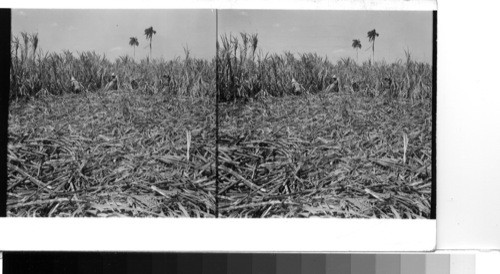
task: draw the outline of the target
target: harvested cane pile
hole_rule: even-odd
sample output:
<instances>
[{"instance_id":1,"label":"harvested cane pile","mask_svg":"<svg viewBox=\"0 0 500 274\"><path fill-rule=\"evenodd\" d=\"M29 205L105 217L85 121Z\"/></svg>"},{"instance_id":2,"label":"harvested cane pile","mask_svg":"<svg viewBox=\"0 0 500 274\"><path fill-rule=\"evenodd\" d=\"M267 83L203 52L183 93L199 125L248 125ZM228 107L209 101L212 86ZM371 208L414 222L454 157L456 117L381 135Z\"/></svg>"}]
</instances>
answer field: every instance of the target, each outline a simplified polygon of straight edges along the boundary
<instances>
[{"instance_id":1,"label":"harvested cane pile","mask_svg":"<svg viewBox=\"0 0 500 274\"><path fill-rule=\"evenodd\" d=\"M8 216L61 216L65 217L122 216L171 216L212 217L214 212L215 172L215 120L214 101L206 97L191 98L159 93L153 95L124 90L109 92L101 92L55 96L48 94L39 99L10 103L8 155Z\"/></svg>"},{"instance_id":2,"label":"harvested cane pile","mask_svg":"<svg viewBox=\"0 0 500 274\"><path fill-rule=\"evenodd\" d=\"M243 105L228 103L220 107L219 175L222 183L220 194L222 217L305 217L318 216L348 218L430 218L432 133L431 100L424 100L413 103L409 100L393 100L386 98L372 98L351 94L320 94L316 95L292 96L262 99Z\"/></svg>"}]
</instances>

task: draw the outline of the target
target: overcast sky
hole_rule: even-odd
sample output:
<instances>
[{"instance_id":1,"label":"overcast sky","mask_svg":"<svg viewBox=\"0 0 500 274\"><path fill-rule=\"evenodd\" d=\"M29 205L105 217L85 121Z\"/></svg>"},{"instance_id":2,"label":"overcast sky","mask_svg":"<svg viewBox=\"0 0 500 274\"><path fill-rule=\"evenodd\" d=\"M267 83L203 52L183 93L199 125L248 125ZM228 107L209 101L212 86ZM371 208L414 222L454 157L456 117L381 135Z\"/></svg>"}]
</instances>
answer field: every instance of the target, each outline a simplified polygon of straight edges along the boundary
<instances>
[{"instance_id":1,"label":"overcast sky","mask_svg":"<svg viewBox=\"0 0 500 274\"><path fill-rule=\"evenodd\" d=\"M113 59L126 54L133 55L133 49L129 44L130 36L138 37L139 45L136 49L136 58L144 58L149 52L149 44L144 34L145 29L151 26L158 32L153 37L153 58L162 56L168 59L184 55L183 47L187 45L191 52L191 55L196 57L210 59L215 55L215 12L208 10L63 10L49 9L47 10L12 10L12 34L18 36L21 31L31 33L39 32L39 47L46 51L54 51L58 52L67 49L73 52L78 51L94 50L99 53L105 53L108 58Z\"/></svg>"},{"instance_id":2,"label":"overcast sky","mask_svg":"<svg viewBox=\"0 0 500 274\"><path fill-rule=\"evenodd\" d=\"M375 43L375 59L392 62L405 57L404 50L408 49L414 59L431 63L432 57L432 12L376 11L293 11L259 10L220 10L219 15L219 34L228 33L238 34L241 32L258 33L259 41L259 48L265 52L315 52L335 62L343 57L355 57L357 52L351 47L353 38L361 40L362 48L359 52L360 62L371 58L370 44L366 33L374 28L380 34ZM144 35L144 30L151 26L158 32L153 38L153 57L162 57L169 59L184 55L183 47L187 45L192 56L210 59L215 55L215 12L207 10L14 10L12 16L12 27L13 35L18 35L22 31L39 34L39 47L49 52L67 49L73 52L91 50L104 54L111 59L127 54L132 55L134 50L129 44L130 36L138 37L140 45L136 49L136 58L143 58L149 53L148 43Z\"/></svg>"},{"instance_id":3,"label":"overcast sky","mask_svg":"<svg viewBox=\"0 0 500 274\"><path fill-rule=\"evenodd\" d=\"M432 59L432 12L378 11L287 11L253 10L224 10L219 12L219 32L236 34L240 32L259 33L259 45L264 52L281 52L285 50L293 52L315 52L323 56L328 55L329 59L336 61L342 57L355 57L356 53L352 46L352 40L357 39L361 40L362 48L359 52L360 61L371 58L371 50L366 51L370 46L367 36L368 31L375 29L379 35L375 42L375 54L376 60L384 59L389 63L405 57L404 50L408 49L416 60L425 61L431 63Z\"/></svg>"}]
</instances>

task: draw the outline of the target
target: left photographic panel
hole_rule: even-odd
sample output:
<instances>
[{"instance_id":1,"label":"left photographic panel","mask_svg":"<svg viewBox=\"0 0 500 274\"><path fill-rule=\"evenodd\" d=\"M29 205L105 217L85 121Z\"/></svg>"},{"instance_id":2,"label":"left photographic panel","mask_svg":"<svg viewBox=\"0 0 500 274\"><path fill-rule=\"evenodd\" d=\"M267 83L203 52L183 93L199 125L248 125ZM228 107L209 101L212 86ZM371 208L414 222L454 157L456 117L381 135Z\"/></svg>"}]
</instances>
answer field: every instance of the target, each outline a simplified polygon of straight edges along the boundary
<instances>
[{"instance_id":1,"label":"left photographic panel","mask_svg":"<svg viewBox=\"0 0 500 274\"><path fill-rule=\"evenodd\" d=\"M69 10L55 9L35 10L13 9L12 14L10 83L8 121L7 184L7 217L215 217L215 179L216 120L215 75L216 31L215 10Z\"/></svg>"}]
</instances>

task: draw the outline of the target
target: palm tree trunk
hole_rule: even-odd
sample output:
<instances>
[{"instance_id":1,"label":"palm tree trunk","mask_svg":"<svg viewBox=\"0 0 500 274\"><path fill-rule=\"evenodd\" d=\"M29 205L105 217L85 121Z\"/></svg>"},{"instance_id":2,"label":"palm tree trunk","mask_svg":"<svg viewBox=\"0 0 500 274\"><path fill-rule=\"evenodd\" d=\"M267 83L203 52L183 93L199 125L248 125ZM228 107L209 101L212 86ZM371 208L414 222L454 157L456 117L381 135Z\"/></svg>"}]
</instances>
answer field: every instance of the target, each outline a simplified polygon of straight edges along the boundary
<instances>
[{"instance_id":1,"label":"palm tree trunk","mask_svg":"<svg viewBox=\"0 0 500 274\"><path fill-rule=\"evenodd\" d=\"M152 37L151 35L150 44L150 60L152 57Z\"/></svg>"},{"instance_id":2,"label":"palm tree trunk","mask_svg":"<svg viewBox=\"0 0 500 274\"><path fill-rule=\"evenodd\" d=\"M373 54L372 55L373 63L375 63L374 58L374 52L375 44L375 40L374 38L372 46L372 50Z\"/></svg>"}]
</instances>

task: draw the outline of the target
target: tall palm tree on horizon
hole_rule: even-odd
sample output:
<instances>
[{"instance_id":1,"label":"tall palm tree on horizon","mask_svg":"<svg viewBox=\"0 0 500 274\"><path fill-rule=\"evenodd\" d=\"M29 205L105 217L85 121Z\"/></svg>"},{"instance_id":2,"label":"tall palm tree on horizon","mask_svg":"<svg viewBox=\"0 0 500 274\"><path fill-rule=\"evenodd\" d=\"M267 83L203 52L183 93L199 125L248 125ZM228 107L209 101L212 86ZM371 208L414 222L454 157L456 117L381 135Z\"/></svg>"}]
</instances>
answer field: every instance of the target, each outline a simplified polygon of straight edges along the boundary
<instances>
[{"instance_id":1,"label":"tall palm tree on horizon","mask_svg":"<svg viewBox=\"0 0 500 274\"><path fill-rule=\"evenodd\" d=\"M153 35L157 34L156 33L152 26L146 29L145 30L145 35L147 40L149 40L150 44L149 43L150 49L150 59L152 56L152 43Z\"/></svg>"},{"instance_id":2,"label":"tall palm tree on horizon","mask_svg":"<svg viewBox=\"0 0 500 274\"><path fill-rule=\"evenodd\" d=\"M358 62L358 50L361 49L362 46L360 40L358 39L353 39L352 47L356 50L357 60Z\"/></svg>"},{"instance_id":3,"label":"tall palm tree on horizon","mask_svg":"<svg viewBox=\"0 0 500 274\"><path fill-rule=\"evenodd\" d=\"M133 47L134 51L134 60L135 58L135 47L140 45L139 44L137 37L130 37L129 45Z\"/></svg>"},{"instance_id":4,"label":"tall palm tree on horizon","mask_svg":"<svg viewBox=\"0 0 500 274\"><path fill-rule=\"evenodd\" d=\"M374 28L373 30L369 31L367 35L367 38L368 36L370 42L372 42L372 55L373 63L375 62L374 59L375 42L376 37L380 36L379 35L379 32L378 34Z\"/></svg>"}]
</instances>

